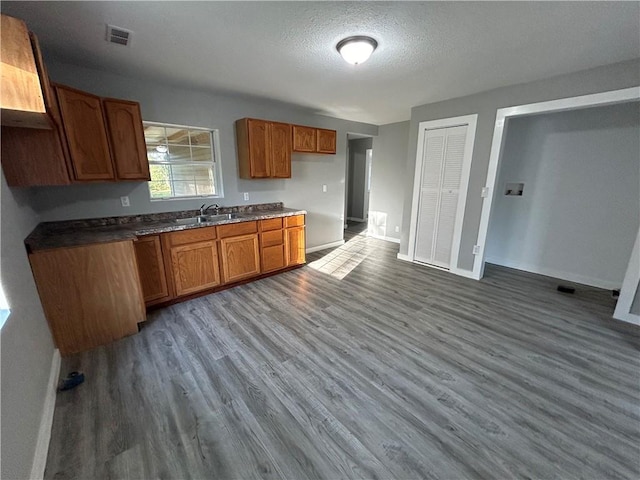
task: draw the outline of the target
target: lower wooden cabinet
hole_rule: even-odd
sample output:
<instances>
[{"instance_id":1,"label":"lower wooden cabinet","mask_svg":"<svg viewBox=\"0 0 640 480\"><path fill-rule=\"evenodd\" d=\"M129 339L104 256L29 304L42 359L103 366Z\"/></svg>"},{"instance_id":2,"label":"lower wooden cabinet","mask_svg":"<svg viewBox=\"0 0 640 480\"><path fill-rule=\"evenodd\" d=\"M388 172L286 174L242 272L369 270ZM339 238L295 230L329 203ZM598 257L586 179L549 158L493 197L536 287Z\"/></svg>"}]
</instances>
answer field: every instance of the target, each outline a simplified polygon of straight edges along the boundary
<instances>
[{"instance_id":1,"label":"lower wooden cabinet","mask_svg":"<svg viewBox=\"0 0 640 480\"><path fill-rule=\"evenodd\" d=\"M285 240L287 260L287 266L297 265L305 263L306 259L305 226L297 226L295 227L286 228Z\"/></svg>"},{"instance_id":2,"label":"lower wooden cabinet","mask_svg":"<svg viewBox=\"0 0 640 480\"><path fill-rule=\"evenodd\" d=\"M43 308L57 347L63 356L79 352L110 343L126 336L137 333L137 324L146 319L143 295L138 273L133 241L125 241L39 251L28 255Z\"/></svg>"},{"instance_id":3,"label":"lower wooden cabinet","mask_svg":"<svg viewBox=\"0 0 640 480\"><path fill-rule=\"evenodd\" d=\"M177 298L214 289L258 276L305 263L304 215L212 226L141 237L135 243L136 254L142 291L147 306L164 303Z\"/></svg>"},{"instance_id":4,"label":"lower wooden cabinet","mask_svg":"<svg viewBox=\"0 0 640 480\"><path fill-rule=\"evenodd\" d=\"M248 278L256 276L260 274L260 260L258 234L248 234L246 235L224 238L220 242L223 283L231 283Z\"/></svg>"},{"instance_id":5,"label":"lower wooden cabinet","mask_svg":"<svg viewBox=\"0 0 640 480\"><path fill-rule=\"evenodd\" d=\"M221 284L220 277L218 255L216 242L213 240L172 247L170 251L171 263L171 268L177 297L216 287Z\"/></svg>"},{"instance_id":6,"label":"lower wooden cabinet","mask_svg":"<svg viewBox=\"0 0 640 480\"><path fill-rule=\"evenodd\" d=\"M134 243L141 285L146 306L165 301L171 298L168 286L160 239L159 235L153 235L139 238Z\"/></svg>"}]
</instances>

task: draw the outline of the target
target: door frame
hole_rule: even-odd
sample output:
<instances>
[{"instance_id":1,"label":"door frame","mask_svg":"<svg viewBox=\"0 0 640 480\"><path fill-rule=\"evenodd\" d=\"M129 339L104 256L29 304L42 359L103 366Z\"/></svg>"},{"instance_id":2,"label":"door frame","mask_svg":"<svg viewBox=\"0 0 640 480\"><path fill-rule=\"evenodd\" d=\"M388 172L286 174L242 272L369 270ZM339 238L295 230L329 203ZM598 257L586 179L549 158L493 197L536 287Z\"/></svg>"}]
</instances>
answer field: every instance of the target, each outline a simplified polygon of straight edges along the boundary
<instances>
[{"instance_id":1,"label":"door frame","mask_svg":"<svg viewBox=\"0 0 640 480\"><path fill-rule=\"evenodd\" d=\"M475 141L478 113L464 116L453 117L421 122L419 123L412 203L411 211L407 260L433 268L444 270L462 276L469 277L471 272L466 271L458 268L458 260L464 215L466 207L473 151ZM422 175L425 137L425 131L460 126L468 127L465 143L465 150L461 175L461 179L452 244L450 266L448 270L437 266L415 261L415 253L419 207L420 187Z\"/></svg>"},{"instance_id":2,"label":"door frame","mask_svg":"<svg viewBox=\"0 0 640 480\"><path fill-rule=\"evenodd\" d=\"M493 202L496 196L495 184L497 180L506 138L509 119L539 114L576 110L598 106L606 106L640 100L640 86L593 94L503 108L497 110L486 183L483 189L484 203L483 201L476 245L480 248L475 257L471 277L478 280L483 277L485 264L486 241Z\"/></svg>"},{"instance_id":3,"label":"door frame","mask_svg":"<svg viewBox=\"0 0 640 480\"><path fill-rule=\"evenodd\" d=\"M639 229L631 255L614 313L613 318L638 325L640 325L640 315L631 312L631 308L636 294L637 289L640 284L640 229Z\"/></svg>"}]
</instances>

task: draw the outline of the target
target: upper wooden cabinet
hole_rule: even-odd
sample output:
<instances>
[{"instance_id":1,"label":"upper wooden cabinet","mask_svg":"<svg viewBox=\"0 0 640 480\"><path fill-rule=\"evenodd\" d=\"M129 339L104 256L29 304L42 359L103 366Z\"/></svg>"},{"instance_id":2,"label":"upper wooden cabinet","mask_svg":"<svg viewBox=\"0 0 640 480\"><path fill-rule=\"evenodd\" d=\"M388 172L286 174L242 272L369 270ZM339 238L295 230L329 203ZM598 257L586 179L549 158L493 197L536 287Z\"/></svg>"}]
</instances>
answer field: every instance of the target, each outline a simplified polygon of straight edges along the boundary
<instances>
[{"instance_id":1,"label":"upper wooden cabinet","mask_svg":"<svg viewBox=\"0 0 640 480\"><path fill-rule=\"evenodd\" d=\"M240 178L291 178L291 126L287 124L256 119L244 118L236 122L236 135Z\"/></svg>"},{"instance_id":2,"label":"upper wooden cabinet","mask_svg":"<svg viewBox=\"0 0 640 480\"><path fill-rule=\"evenodd\" d=\"M335 130L317 129L317 152L325 154L336 154L336 145L337 133Z\"/></svg>"},{"instance_id":3,"label":"upper wooden cabinet","mask_svg":"<svg viewBox=\"0 0 640 480\"><path fill-rule=\"evenodd\" d=\"M2 125L18 127L50 129L52 127L46 107L38 69L36 62L42 60L38 51L35 55L27 27L23 21L3 14L1 18L0 32L1 64L0 101L1 111L0 118Z\"/></svg>"},{"instance_id":4,"label":"upper wooden cabinet","mask_svg":"<svg viewBox=\"0 0 640 480\"><path fill-rule=\"evenodd\" d=\"M2 127L2 163L9 186L60 185L81 182L131 180L149 181L149 169L139 104L125 100L103 98L65 86L55 85L50 94L46 96L53 128L49 130L42 130L8 127Z\"/></svg>"},{"instance_id":5,"label":"upper wooden cabinet","mask_svg":"<svg viewBox=\"0 0 640 480\"><path fill-rule=\"evenodd\" d=\"M68 144L76 180L115 180L115 175L110 153L109 146L103 114L101 98L92 94L61 86L55 86L60 106L63 124Z\"/></svg>"},{"instance_id":6,"label":"upper wooden cabinet","mask_svg":"<svg viewBox=\"0 0 640 480\"><path fill-rule=\"evenodd\" d=\"M303 153L328 154L336 154L336 142L337 132L334 130L330 130L303 126L293 125L292 129L293 137L293 151Z\"/></svg>"},{"instance_id":7,"label":"upper wooden cabinet","mask_svg":"<svg viewBox=\"0 0 640 480\"><path fill-rule=\"evenodd\" d=\"M310 127L295 125L293 125L293 151L297 152L316 153L317 149L317 129Z\"/></svg>"},{"instance_id":8,"label":"upper wooden cabinet","mask_svg":"<svg viewBox=\"0 0 640 480\"><path fill-rule=\"evenodd\" d=\"M118 179L150 180L149 167L140 108L137 102L115 99L103 99L103 105L107 126L107 130Z\"/></svg>"}]
</instances>

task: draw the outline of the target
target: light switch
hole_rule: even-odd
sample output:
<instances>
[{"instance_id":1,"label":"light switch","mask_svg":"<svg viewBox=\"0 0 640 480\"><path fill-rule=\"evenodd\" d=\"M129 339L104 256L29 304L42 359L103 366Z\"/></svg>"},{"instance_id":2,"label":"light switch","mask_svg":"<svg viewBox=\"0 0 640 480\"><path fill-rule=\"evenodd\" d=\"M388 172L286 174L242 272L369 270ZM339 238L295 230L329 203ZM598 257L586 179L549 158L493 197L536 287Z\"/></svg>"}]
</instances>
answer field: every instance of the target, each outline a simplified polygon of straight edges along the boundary
<instances>
[{"instance_id":1,"label":"light switch","mask_svg":"<svg viewBox=\"0 0 640 480\"><path fill-rule=\"evenodd\" d=\"M322 192L325 193L327 192L327 186L328 185L324 184L322 186Z\"/></svg>"},{"instance_id":2,"label":"light switch","mask_svg":"<svg viewBox=\"0 0 640 480\"><path fill-rule=\"evenodd\" d=\"M120 198L122 207L130 207L130 201L128 196L121 196Z\"/></svg>"}]
</instances>

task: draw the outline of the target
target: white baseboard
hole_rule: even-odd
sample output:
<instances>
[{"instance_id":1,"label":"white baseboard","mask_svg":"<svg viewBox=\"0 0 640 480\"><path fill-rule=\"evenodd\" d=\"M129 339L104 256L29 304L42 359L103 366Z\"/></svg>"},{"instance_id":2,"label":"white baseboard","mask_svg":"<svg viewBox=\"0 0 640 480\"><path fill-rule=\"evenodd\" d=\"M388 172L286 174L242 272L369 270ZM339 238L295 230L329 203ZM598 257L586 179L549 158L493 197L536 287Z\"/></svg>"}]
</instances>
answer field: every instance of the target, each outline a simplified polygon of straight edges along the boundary
<instances>
[{"instance_id":1,"label":"white baseboard","mask_svg":"<svg viewBox=\"0 0 640 480\"><path fill-rule=\"evenodd\" d=\"M638 325L640 325L640 315L636 315L630 312L629 312L625 314L614 314L613 317L614 319L633 324Z\"/></svg>"},{"instance_id":2,"label":"white baseboard","mask_svg":"<svg viewBox=\"0 0 640 480\"><path fill-rule=\"evenodd\" d=\"M484 260L489 263L528 272L547 276L571 282L608 290L611 290L620 288L620 284L596 278L575 274L573 273L540 266L525 264L513 261L490 258Z\"/></svg>"},{"instance_id":3,"label":"white baseboard","mask_svg":"<svg viewBox=\"0 0 640 480\"><path fill-rule=\"evenodd\" d=\"M347 217L347 220L353 221L361 223L367 222L367 219L363 218L351 217Z\"/></svg>"},{"instance_id":4,"label":"white baseboard","mask_svg":"<svg viewBox=\"0 0 640 480\"><path fill-rule=\"evenodd\" d=\"M404 261L411 262L413 262L413 260L409 255L398 253L397 255L397 259Z\"/></svg>"},{"instance_id":5,"label":"white baseboard","mask_svg":"<svg viewBox=\"0 0 640 480\"><path fill-rule=\"evenodd\" d=\"M306 253L311 253L322 250L326 249L340 247L338 246L344 245L345 241L343 239L338 241L325 244L313 247L308 248L306 249Z\"/></svg>"},{"instance_id":6,"label":"white baseboard","mask_svg":"<svg viewBox=\"0 0 640 480\"><path fill-rule=\"evenodd\" d=\"M47 390L44 402L40 425L30 478L33 479L42 479L44 476L50 440L56 401L56 394L61 365L61 358L59 350L55 348L52 358L49 381L47 386Z\"/></svg>"},{"instance_id":7,"label":"white baseboard","mask_svg":"<svg viewBox=\"0 0 640 480\"><path fill-rule=\"evenodd\" d=\"M400 243L400 239L395 238L386 236L377 235L368 233L367 236L378 239L391 242L398 244Z\"/></svg>"}]
</instances>

